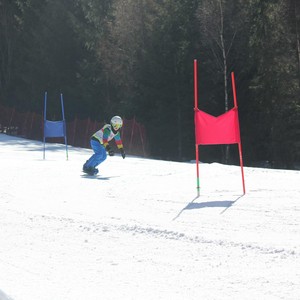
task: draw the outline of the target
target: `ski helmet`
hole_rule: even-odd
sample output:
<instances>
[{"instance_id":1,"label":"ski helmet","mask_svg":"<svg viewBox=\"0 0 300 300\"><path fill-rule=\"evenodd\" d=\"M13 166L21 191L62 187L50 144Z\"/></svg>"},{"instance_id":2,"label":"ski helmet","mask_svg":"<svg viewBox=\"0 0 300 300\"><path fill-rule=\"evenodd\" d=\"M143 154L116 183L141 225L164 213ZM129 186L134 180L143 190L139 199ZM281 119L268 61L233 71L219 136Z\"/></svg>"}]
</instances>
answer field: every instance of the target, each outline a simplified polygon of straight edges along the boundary
<instances>
[{"instance_id":1,"label":"ski helmet","mask_svg":"<svg viewBox=\"0 0 300 300\"><path fill-rule=\"evenodd\" d=\"M110 121L112 128L113 126L113 129L117 131L118 130L122 127L123 123L123 122L122 118L118 116L114 116L111 120L111 123Z\"/></svg>"}]
</instances>

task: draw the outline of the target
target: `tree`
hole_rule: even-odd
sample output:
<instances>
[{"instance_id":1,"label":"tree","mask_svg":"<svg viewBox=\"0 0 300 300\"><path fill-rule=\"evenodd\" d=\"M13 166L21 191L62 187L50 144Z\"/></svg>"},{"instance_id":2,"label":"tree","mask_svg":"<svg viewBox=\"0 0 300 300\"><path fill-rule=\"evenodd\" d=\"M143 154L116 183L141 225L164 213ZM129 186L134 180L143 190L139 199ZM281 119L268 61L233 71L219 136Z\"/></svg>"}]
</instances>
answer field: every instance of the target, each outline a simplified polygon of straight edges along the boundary
<instances>
[{"instance_id":1,"label":"tree","mask_svg":"<svg viewBox=\"0 0 300 300\"><path fill-rule=\"evenodd\" d=\"M141 111L141 115L149 123L148 128L151 133L150 138L153 146L152 151L153 155L160 157L165 156L174 159L182 159L191 153L187 151L193 144L192 91L192 63L194 55L195 31L195 20L194 13L197 5L197 1L165 1L156 5L155 13L152 18L153 22L150 31L148 35L151 40L151 44L149 43L142 62L143 67L140 73L139 94L144 98L143 105L144 111Z\"/></svg>"},{"instance_id":2,"label":"tree","mask_svg":"<svg viewBox=\"0 0 300 300\"><path fill-rule=\"evenodd\" d=\"M17 56L17 42L22 26L22 15L23 5L27 5L25 0L23 4L18 1L5 0L1 0L0 3L0 65L0 101L5 103L5 99L9 96L9 90L12 85L13 87L14 65L14 61Z\"/></svg>"},{"instance_id":3,"label":"tree","mask_svg":"<svg viewBox=\"0 0 300 300\"><path fill-rule=\"evenodd\" d=\"M285 167L291 167L292 163L295 159L296 153L299 153L298 147L299 127L299 108L299 83L296 45L297 45L295 37L289 25L289 11L288 1L280 1L264 2L253 0L251 3L253 25L251 29L251 37L250 42L251 54L251 58L256 69L251 84L251 96L256 106L257 111L255 123L252 125L256 127L257 154L260 159L270 158L274 162L274 166Z\"/></svg>"},{"instance_id":4,"label":"tree","mask_svg":"<svg viewBox=\"0 0 300 300\"><path fill-rule=\"evenodd\" d=\"M245 15L244 11L241 7L239 1L215 0L203 0L199 6L197 14L199 19L200 29L203 33L203 37L202 42L204 47L210 51L211 55L206 57L211 61L210 66L212 66L211 70L210 79L217 78L215 81L216 86L221 80L223 83L223 92L225 113L229 110L229 94L228 79L233 68L233 65L238 58L232 55L232 49L237 38L240 38L240 34L242 31L245 20ZM228 163L229 159L229 146L227 144L225 154L225 162ZM221 110L219 113L223 113ZM217 97L219 96L217 92Z\"/></svg>"}]
</instances>

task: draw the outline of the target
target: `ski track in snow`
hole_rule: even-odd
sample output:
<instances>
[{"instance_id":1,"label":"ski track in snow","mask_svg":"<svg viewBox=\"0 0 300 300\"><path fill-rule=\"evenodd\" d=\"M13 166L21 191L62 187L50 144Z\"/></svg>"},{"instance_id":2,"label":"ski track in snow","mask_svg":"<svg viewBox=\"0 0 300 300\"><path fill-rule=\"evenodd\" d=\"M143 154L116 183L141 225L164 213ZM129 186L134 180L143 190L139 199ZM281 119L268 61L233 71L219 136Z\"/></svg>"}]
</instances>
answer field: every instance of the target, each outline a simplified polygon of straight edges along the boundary
<instances>
[{"instance_id":1,"label":"ski track in snow","mask_svg":"<svg viewBox=\"0 0 300 300\"><path fill-rule=\"evenodd\" d=\"M135 225L114 225L110 223L79 222L74 219L64 218L60 218L54 216L36 215L32 216L25 216L29 219L30 223L36 223L45 225L47 223L47 228L57 228L57 232L66 228L71 227L73 232L78 232L78 231L91 234L97 234L113 232L119 232L134 235L145 235L151 238L163 239L178 240L179 242L211 244L214 246L239 248L242 250L257 251L264 254L280 254L286 257L290 255L293 256L300 257L300 252L293 250L287 250L283 248L266 248L250 244L251 243L237 243L224 240L212 240L206 239L200 236L192 236L179 232L172 231L165 229L158 229L150 227L143 227ZM28 228L32 228L29 223ZM12 220L16 217L11 216Z\"/></svg>"},{"instance_id":2,"label":"ski track in snow","mask_svg":"<svg viewBox=\"0 0 300 300\"><path fill-rule=\"evenodd\" d=\"M64 150L62 146L53 144L47 146L46 161L42 160L42 143L0 135L0 151L2 170L0 197L0 300L44 300L60 299L64 300L137 299L283 299L300 299L300 205L299 171L276 170L245 168L246 195L241 197L240 167L215 164L200 164L201 194L199 198L195 197L195 165L190 163L179 163L144 159L130 156L123 160L118 157L108 158L98 178L85 178L80 172L81 166L91 153L88 149L70 148L69 161L64 161Z\"/></svg>"}]
</instances>

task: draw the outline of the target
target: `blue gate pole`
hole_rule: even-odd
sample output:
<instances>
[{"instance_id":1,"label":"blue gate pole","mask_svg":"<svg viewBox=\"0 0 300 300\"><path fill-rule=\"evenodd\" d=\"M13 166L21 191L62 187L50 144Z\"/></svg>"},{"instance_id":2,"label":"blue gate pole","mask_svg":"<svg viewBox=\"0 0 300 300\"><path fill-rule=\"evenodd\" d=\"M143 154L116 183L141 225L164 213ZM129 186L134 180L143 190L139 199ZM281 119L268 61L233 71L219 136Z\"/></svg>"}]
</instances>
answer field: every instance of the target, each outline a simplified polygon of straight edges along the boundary
<instances>
[{"instance_id":1,"label":"blue gate pole","mask_svg":"<svg viewBox=\"0 0 300 300\"><path fill-rule=\"evenodd\" d=\"M47 90L44 95L44 121L43 126L44 124L43 129L43 139L44 145L43 154L43 158L45 161L45 128L46 118L46 114L47 98Z\"/></svg>"},{"instance_id":2,"label":"blue gate pole","mask_svg":"<svg viewBox=\"0 0 300 300\"><path fill-rule=\"evenodd\" d=\"M60 95L61 100L62 112L63 121L64 131L64 136L66 148L66 158L68 161L68 153L67 140L66 125L65 117L64 112L63 96L62 92Z\"/></svg>"}]
</instances>

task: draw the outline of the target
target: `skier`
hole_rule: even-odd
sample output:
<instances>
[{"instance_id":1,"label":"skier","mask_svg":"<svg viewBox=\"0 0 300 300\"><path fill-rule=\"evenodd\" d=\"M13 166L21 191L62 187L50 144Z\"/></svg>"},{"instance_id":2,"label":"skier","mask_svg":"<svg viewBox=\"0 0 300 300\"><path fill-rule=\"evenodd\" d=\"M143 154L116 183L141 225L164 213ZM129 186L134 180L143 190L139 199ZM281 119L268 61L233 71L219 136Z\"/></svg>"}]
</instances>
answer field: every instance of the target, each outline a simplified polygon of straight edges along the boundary
<instances>
[{"instance_id":1,"label":"skier","mask_svg":"<svg viewBox=\"0 0 300 300\"><path fill-rule=\"evenodd\" d=\"M97 166L104 161L107 157L106 150L110 156L114 156L114 152L110 146L109 143L113 138L123 158L125 158L125 153L122 142L120 134L120 130L123 124L122 118L118 116L115 116L111 119L110 124L106 124L99 130L92 135L90 142L92 148L94 153L86 162L83 166L83 172L84 172L90 175L96 175L98 172Z\"/></svg>"}]
</instances>

